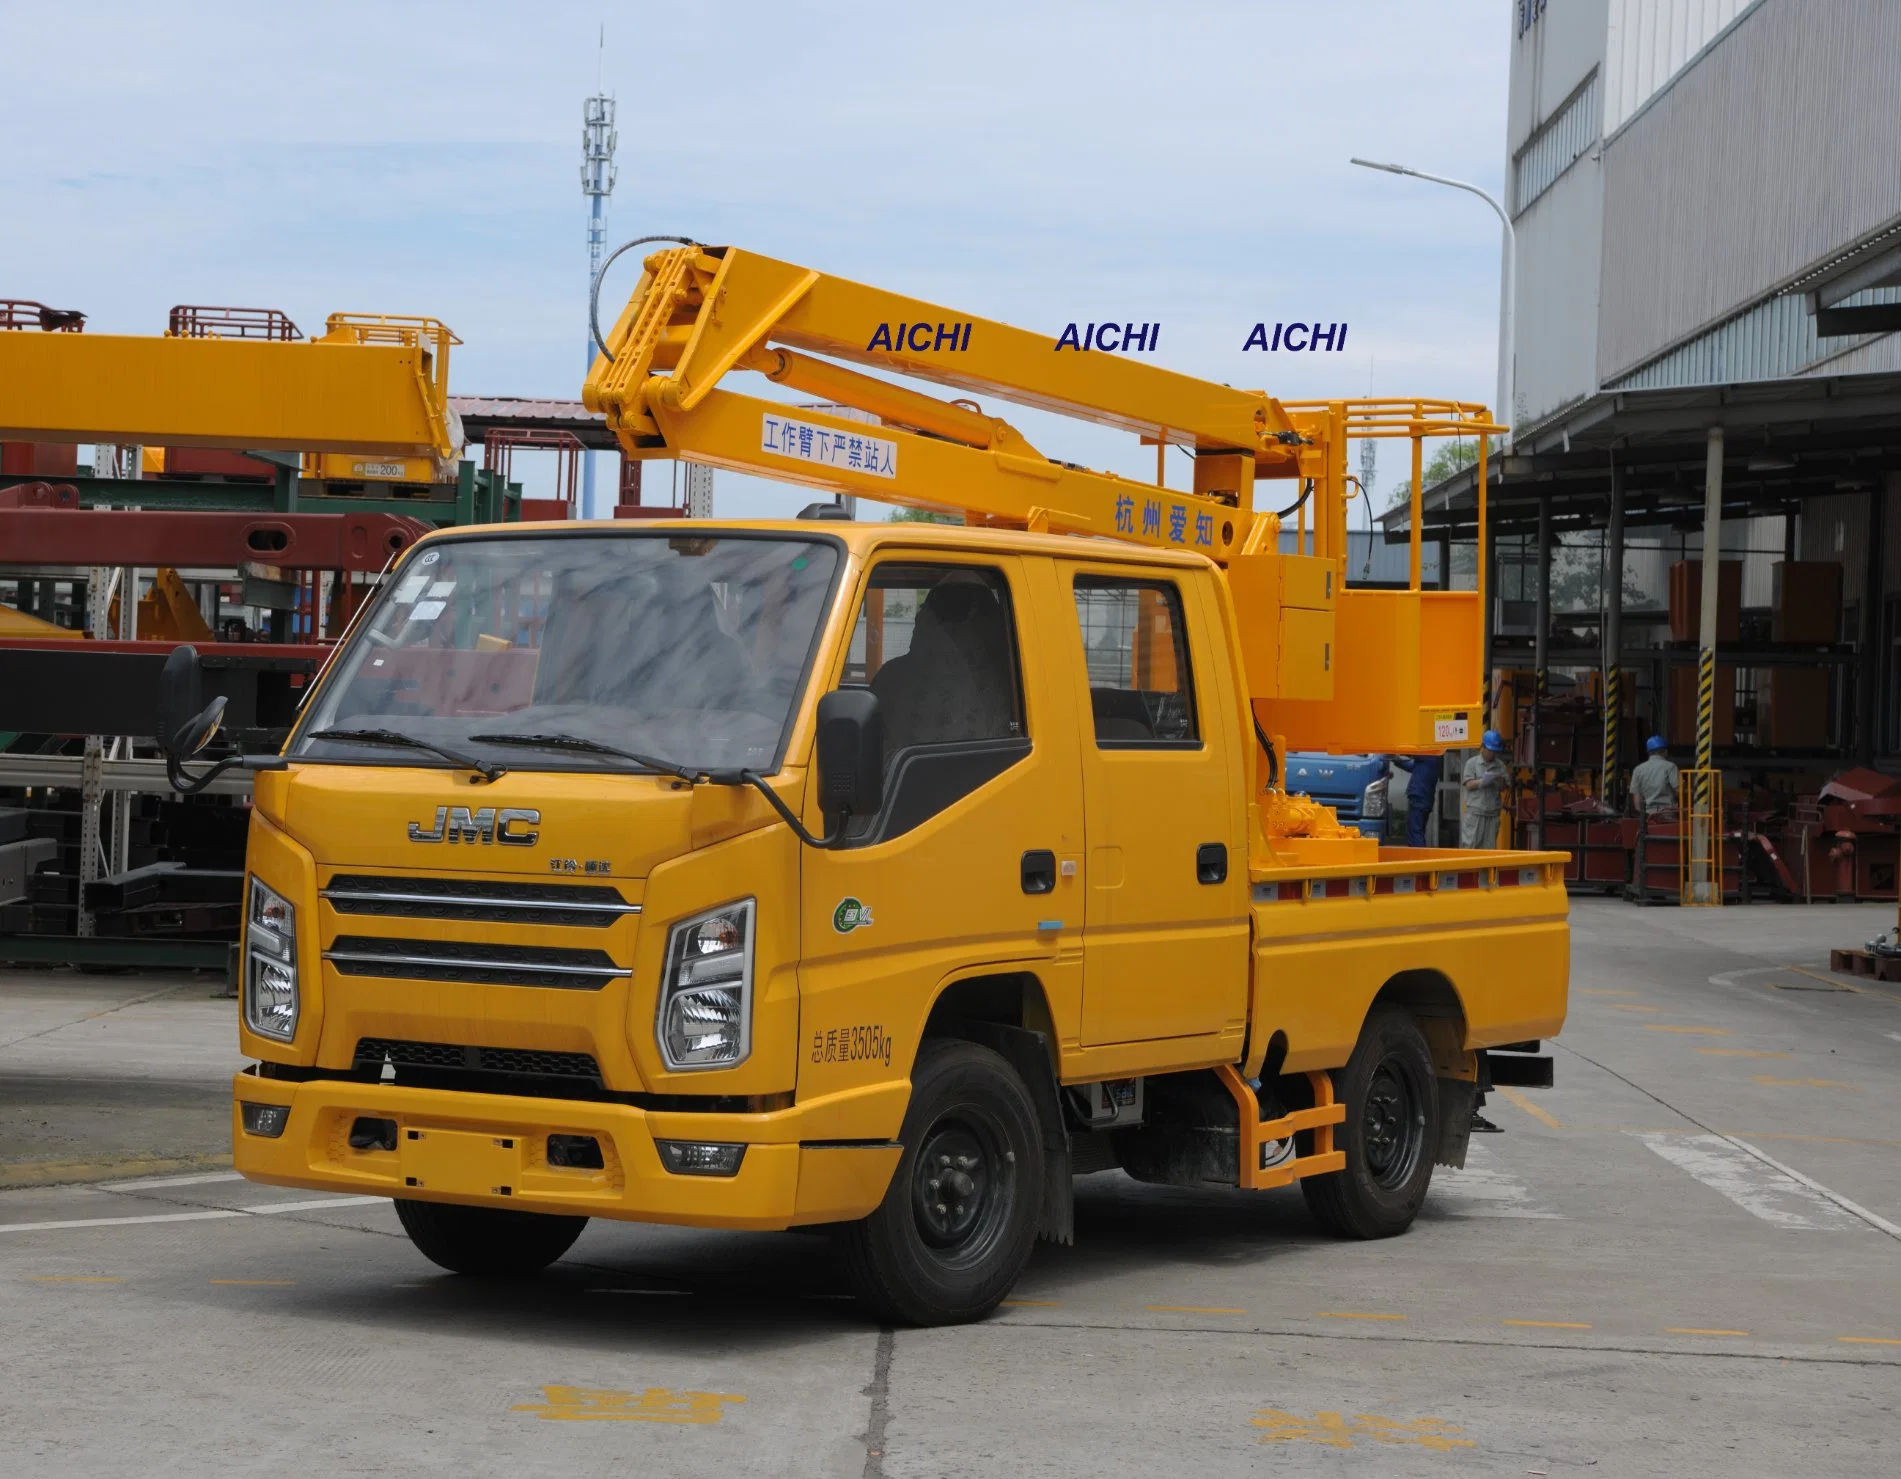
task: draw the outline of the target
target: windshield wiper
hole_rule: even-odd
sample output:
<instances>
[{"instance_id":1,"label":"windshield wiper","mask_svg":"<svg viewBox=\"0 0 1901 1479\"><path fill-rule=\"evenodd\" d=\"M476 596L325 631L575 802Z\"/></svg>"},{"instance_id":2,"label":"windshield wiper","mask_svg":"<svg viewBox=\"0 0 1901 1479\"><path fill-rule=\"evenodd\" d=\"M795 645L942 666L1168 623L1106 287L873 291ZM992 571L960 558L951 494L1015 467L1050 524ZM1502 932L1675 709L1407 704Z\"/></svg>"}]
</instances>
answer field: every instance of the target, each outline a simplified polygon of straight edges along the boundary
<instances>
[{"instance_id":1,"label":"windshield wiper","mask_svg":"<svg viewBox=\"0 0 1901 1479\"><path fill-rule=\"evenodd\" d=\"M702 782L718 786L755 788L802 842L818 849L838 846L843 837L825 839L814 837L765 780L754 771L744 768L694 768L575 735L542 733L483 733L472 733L468 738L492 744L513 745L607 755L629 760L647 770L672 775L692 785Z\"/></svg>"},{"instance_id":2,"label":"windshield wiper","mask_svg":"<svg viewBox=\"0 0 1901 1479\"><path fill-rule=\"evenodd\" d=\"M508 745L604 755L625 759L645 769L695 783L707 777L707 772L663 759L624 749L581 736L558 733L482 733L471 733L469 739L497 745Z\"/></svg>"},{"instance_id":3,"label":"windshield wiper","mask_svg":"<svg viewBox=\"0 0 1901 1479\"><path fill-rule=\"evenodd\" d=\"M436 754L457 766L476 772L486 781L491 782L506 773L506 767L469 756L458 751L394 730L385 728L361 729L329 728L311 732L306 738L377 744L423 750Z\"/></svg>"}]
</instances>

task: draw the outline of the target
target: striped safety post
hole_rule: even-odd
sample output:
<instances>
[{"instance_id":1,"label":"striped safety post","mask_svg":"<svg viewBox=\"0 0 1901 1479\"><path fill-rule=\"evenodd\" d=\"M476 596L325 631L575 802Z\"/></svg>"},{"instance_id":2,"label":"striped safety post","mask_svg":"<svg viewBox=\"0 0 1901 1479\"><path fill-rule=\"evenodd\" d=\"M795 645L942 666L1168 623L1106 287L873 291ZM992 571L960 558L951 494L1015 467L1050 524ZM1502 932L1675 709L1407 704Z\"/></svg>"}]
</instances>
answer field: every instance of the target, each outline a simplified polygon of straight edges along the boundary
<instances>
[{"instance_id":1,"label":"striped safety post","mask_svg":"<svg viewBox=\"0 0 1901 1479\"><path fill-rule=\"evenodd\" d=\"M1608 807L1615 807L1620 765L1619 743L1620 723L1620 675L1618 667L1613 664L1605 669L1603 676L1603 700L1602 765L1600 790L1603 802Z\"/></svg>"}]
</instances>

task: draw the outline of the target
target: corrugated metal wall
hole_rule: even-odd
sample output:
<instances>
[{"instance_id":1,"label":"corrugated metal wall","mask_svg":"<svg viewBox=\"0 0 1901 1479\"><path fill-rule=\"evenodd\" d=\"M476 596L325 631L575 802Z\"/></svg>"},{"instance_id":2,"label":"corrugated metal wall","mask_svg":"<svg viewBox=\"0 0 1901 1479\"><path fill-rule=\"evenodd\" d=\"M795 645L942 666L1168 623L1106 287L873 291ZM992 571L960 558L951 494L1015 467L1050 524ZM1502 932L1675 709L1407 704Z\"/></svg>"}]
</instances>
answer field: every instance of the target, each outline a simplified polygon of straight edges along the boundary
<instances>
[{"instance_id":1,"label":"corrugated metal wall","mask_svg":"<svg viewBox=\"0 0 1901 1479\"><path fill-rule=\"evenodd\" d=\"M1818 337L1816 321L1804 293L1792 292L1773 297L1607 385L1616 390L1727 383L1799 374L1855 349L1893 336ZM1857 306L1865 302L1901 303L1901 289L1874 289L1856 296ZM1879 357L1871 356L1866 367L1882 366Z\"/></svg>"},{"instance_id":2,"label":"corrugated metal wall","mask_svg":"<svg viewBox=\"0 0 1901 1479\"><path fill-rule=\"evenodd\" d=\"M1518 263L1515 324L1515 425L1527 426L1591 394L1598 388L1596 350L1602 240L1603 187L1601 162L1589 157L1579 159L1517 219Z\"/></svg>"},{"instance_id":3,"label":"corrugated metal wall","mask_svg":"<svg viewBox=\"0 0 1901 1479\"><path fill-rule=\"evenodd\" d=\"M1897 79L1901 79L1901 4L1893 0L1761 0L1641 115L1604 144L1603 286L1597 358L1599 379L1610 382L1690 336L1702 332L1901 215L1901 107L1896 106ZM1615 0L1627 9L1672 12L1694 0Z\"/></svg>"},{"instance_id":4,"label":"corrugated metal wall","mask_svg":"<svg viewBox=\"0 0 1901 1479\"><path fill-rule=\"evenodd\" d=\"M1759 0L1609 0L1605 66L1606 92L1605 133L1612 133L1675 77L1718 33Z\"/></svg>"},{"instance_id":5,"label":"corrugated metal wall","mask_svg":"<svg viewBox=\"0 0 1901 1479\"><path fill-rule=\"evenodd\" d=\"M1511 201L1514 214L1520 213L1541 196L1597 140L1601 103L1597 73L1593 74L1552 117L1544 123L1518 152L1513 162Z\"/></svg>"}]
</instances>

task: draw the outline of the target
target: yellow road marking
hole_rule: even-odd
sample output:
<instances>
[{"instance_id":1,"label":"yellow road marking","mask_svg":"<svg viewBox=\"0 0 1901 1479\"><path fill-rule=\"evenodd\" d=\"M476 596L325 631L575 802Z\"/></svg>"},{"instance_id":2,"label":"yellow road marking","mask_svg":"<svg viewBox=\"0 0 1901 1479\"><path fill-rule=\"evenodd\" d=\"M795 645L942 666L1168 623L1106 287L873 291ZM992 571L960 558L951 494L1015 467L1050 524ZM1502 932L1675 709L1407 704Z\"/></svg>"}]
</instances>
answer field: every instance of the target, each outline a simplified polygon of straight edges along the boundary
<instances>
[{"instance_id":1,"label":"yellow road marking","mask_svg":"<svg viewBox=\"0 0 1901 1479\"><path fill-rule=\"evenodd\" d=\"M221 1155L166 1158L128 1158L79 1161L25 1161L0 1164L0 1189L68 1183L92 1183L123 1178L134 1178L171 1171L229 1167L232 1163L231 1155Z\"/></svg>"},{"instance_id":2,"label":"yellow road marking","mask_svg":"<svg viewBox=\"0 0 1901 1479\"><path fill-rule=\"evenodd\" d=\"M1687 1034L1728 1035L1731 1030L1706 1026L1692 1025L1642 1024L1646 1030L1674 1033Z\"/></svg>"},{"instance_id":3,"label":"yellow road marking","mask_svg":"<svg viewBox=\"0 0 1901 1479\"><path fill-rule=\"evenodd\" d=\"M1522 1091L1509 1087L1498 1087L1497 1092L1511 1103L1550 1128L1563 1129L1564 1125L1555 1117L1529 1099Z\"/></svg>"},{"instance_id":4,"label":"yellow road marking","mask_svg":"<svg viewBox=\"0 0 1901 1479\"><path fill-rule=\"evenodd\" d=\"M1867 1344L1889 1346L1901 1346L1901 1339L1872 1337L1846 1336L1839 1336L1838 1341L1844 1343Z\"/></svg>"},{"instance_id":5,"label":"yellow road marking","mask_svg":"<svg viewBox=\"0 0 1901 1479\"><path fill-rule=\"evenodd\" d=\"M286 1287L295 1286L296 1280L261 1280L239 1279L213 1279L208 1282L215 1286L260 1287Z\"/></svg>"},{"instance_id":6,"label":"yellow road marking","mask_svg":"<svg viewBox=\"0 0 1901 1479\"><path fill-rule=\"evenodd\" d=\"M1666 1327L1666 1333L1707 1336L1746 1337L1751 1333L1745 1330L1693 1328L1687 1327Z\"/></svg>"},{"instance_id":7,"label":"yellow road marking","mask_svg":"<svg viewBox=\"0 0 1901 1479\"><path fill-rule=\"evenodd\" d=\"M1004 1299L1001 1303L1007 1307L1061 1307L1062 1301L1054 1300Z\"/></svg>"},{"instance_id":8,"label":"yellow road marking","mask_svg":"<svg viewBox=\"0 0 1901 1479\"><path fill-rule=\"evenodd\" d=\"M1621 1002L1606 1002L1607 1009L1643 1013L1656 1013L1661 1010L1653 1006Z\"/></svg>"},{"instance_id":9,"label":"yellow road marking","mask_svg":"<svg viewBox=\"0 0 1901 1479\"><path fill-rule=\"evenodd\" d=\"M1751 1082L1767 1086L1788 1087L1834 1088L1858 1091L1859 1085L1846 1081L1839 1081L1817 1078L1780 1078L1765 1074L1751 1075Z\"/></svg>"},{"instance_id":10,"label":"yellow road marking","mask_svg":"<svg viewBox=\"0 0 1901 1479\"><path fill-rule=\"evenodd\" d=\"M1476 1441L1457 1436L1466 1430L1440 1417L1398 1420L1376 1414L1358 1413L1350 1417L1341 1411L1321 1410L1307 1416L1272 1408L1259 1409L1249 1425L1263 1430L1259 1443L1309 1442L1336 1449L1356 1447L1356 1439L1384 1447L1413 1446L1441 1452L1476 1446Z\"/></svg>"},{"instance_id":11,"label":"yellow road marking","mask_svg":"<svg viewBox=\"0 0 1901 1479\"><path fill-rule=\"evenodd\" d=\"M1403 1314L1362 1312L1316 1312L1314 1318L1329 1318L1378 1321L1405 1321L1408 1317Z\"/></svg>"},{"instance_id":12,"label":"yellow road marking","mask_svg":"<svg viewBox=\"0 0 1901 1479\"><path fill-rule=\"evenodd\" d=\"M542 1419L572 1421L643 1421L675 1424L708 1425L722 1422L725 1404L745 1403L746 1396L650 1387L639 1393L629 1390L584 1388L562 1384L544 1385L545 1402L512 1405L511 1411L532 1412Z\"/></svg>"},{"instance_id":13,"label":"yellow road marking","mask_svg":"<svg viewBox=\"0 0 1901 1479\"><path fill-rule=\"evenodd\" d=\"M1693 1050L1698 1053L1706 1055L1748 1058L1765 1058L1790 1059L1794 1057L1793 1052L1769 1050L1751 1050L1747 1049L1700 1046Z\"/></svg>"},{"instance_id":14,"label":"yellow road marking","mask_svg":"<svg viewBox=\"0 0 1901 1479\"><path fill-rule=\"evenodd\" d=\"M114 1284L124 1282L121 1276L92 1276L60 1275L58 1276L35 1276L34 1281L41 1282L103 1284Z\"/></svg>"},{"instance_id":15,"label":"yellow road marking","mask_svg":"<svg viewBox=\"0 0 1901 1479\"><path fill-rule=\"evenodd\" d=\"M1146 1305L1145 1310L1152 1312L1233 1315L1242 1315L1246 1313L1246 1309L1233 1307L1201 1307L1162 1305Z\"/></svg>"},{"instance_id":16,"label":"yellow road marking","mask_svg":"<svg viewBox=\"0 0 1901 1479\"><path fill-rule=\"evenodd\" d=\"M1635 990L1607 988L1579 988L1578 994L1603 997L1618 996L1626 997L1639 995Z\"/></svg>"},{"instance_id":17,"label":"yellow road marking","mask_svg":"<svg viewBox=\"0 0 1901 1479\"><path fill-rule=\"evenodd\" d=\"M1507 1326L1537 1328L1589 1330L1594 1327L1587 1323L1505 1319L1501 1323Z\"/></svg>"}]
</instances>

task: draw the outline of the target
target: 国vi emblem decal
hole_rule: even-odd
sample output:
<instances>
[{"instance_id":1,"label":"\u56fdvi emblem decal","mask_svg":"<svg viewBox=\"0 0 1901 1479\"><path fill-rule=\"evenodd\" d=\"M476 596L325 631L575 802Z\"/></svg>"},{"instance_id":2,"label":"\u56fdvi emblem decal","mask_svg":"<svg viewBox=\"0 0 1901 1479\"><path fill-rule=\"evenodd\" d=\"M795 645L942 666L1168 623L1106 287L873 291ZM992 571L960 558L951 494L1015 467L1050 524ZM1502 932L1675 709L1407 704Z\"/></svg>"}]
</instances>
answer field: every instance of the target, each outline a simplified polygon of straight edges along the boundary
<instances>
[{"instance_id":1,"label":"\u56fdvi emblem decal","mask_svg":"<svg viewBox=\"0 0 1901 1479\"><path fill-rule=\"evenodd\" d=\"M833 927L839 934L848 934L858 928L871 926L874 922L871 907L852 897L847 897L839 903L833 914Z\"/></svg>"}]
</instances>

